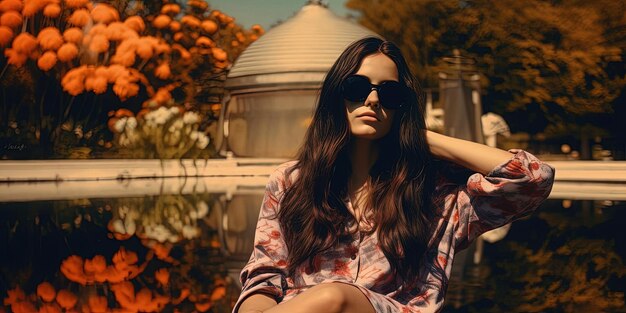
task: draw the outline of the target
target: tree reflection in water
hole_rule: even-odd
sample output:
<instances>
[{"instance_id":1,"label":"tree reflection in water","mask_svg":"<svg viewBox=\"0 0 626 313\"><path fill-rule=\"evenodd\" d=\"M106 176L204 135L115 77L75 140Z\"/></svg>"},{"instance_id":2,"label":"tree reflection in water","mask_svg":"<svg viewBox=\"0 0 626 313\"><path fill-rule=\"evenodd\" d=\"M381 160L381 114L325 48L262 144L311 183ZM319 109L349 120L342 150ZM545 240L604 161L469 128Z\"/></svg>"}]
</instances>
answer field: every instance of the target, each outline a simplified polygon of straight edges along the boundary
<instances>
[{"instance_id":1,"label":"tree reflection in water","mask_svg":"<svg viewBox=\"0 0 626 313\"><path fill-rule=\"evenodd\" d=\"M211 211L218 195L206 194L202 195L163 195L154 197L126 198L108 200L92 199L47 202L7 203L0 205L0 236L1 269L0 294L4 300L0 311L27 312L40 311L61 312L94 312L117 311L121 312L192 311L230 312L233 299L239 289L226 274L224 252L218 233L219 222Z\"/></svg>"},{"instance_id":2,"label":"tree reflection in water","mask_svg":"<svg viewBox=\"0 0 626 313\"><path fill-rule=\"evenodd\" d=\"M624 287L626 283L626 268L623 261L626 255L626 240L623 234L623 226L626 219L626 202L548 200L532 217L514 223L511 231L506 239L485 248L486 263L470 267L463 282L455 281L451 286L445 312L626 312L624 301Z\"/></svg>"},{"instance_id":3,"label":"tree reflection in water","mask_svg":"<svg viewBox=\"0 0 626 313\"><path fill-rule=\"evenodd\" d=\"M5 311L22 312L42 311L59 312L138 311L229 312L240 291L236 276L251 250L255 224L262 195L251 193L232 197L221 194L181 195L165 195L135 198L101 199L0 204L0 267L0 291ZM532 217L516 222L504 240L485 247L483 264L468 267L462 281L453 277L443 312L624 312L624 300L626 244L621 226L626 218L626 204L622 202L549 200Z\"/></svg>"}]
</instances>

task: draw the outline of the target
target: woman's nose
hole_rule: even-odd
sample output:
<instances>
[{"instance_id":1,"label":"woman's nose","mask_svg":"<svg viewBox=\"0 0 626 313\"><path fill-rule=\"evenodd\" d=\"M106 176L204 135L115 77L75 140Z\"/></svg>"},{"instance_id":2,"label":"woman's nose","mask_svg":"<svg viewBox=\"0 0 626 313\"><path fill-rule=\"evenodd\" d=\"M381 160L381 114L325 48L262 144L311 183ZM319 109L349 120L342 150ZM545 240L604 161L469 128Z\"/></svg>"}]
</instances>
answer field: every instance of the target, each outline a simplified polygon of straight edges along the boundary
<instances>
[{"instance_id":1,"label":"woman's nose","mask_svg":"<svg viewBox=\"0 0 626 313\"><path fill-rule=\"evenodd\" d=\"M370 93L366 99L364 104L367 106L376 107L377 107L380 105L378 95L378 91L374 89L372 89Z\"/></svg>"}]
</instances>

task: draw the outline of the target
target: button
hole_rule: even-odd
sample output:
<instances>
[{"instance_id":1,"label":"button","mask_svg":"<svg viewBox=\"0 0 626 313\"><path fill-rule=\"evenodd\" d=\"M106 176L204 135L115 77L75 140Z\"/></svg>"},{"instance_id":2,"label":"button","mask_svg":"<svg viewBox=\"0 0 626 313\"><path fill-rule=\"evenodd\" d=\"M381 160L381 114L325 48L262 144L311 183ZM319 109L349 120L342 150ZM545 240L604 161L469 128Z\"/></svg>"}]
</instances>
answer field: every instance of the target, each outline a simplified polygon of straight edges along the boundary
<instances>
[{"instance_id":1,"label":"button","mask_svg":"<svg viewBox=\"0 0 626 313\"><path fill-rule=\"evenodd\" d=\"M352 254L351 257L352 260L355 260L357 256L356 254Z\"/></svg>"}]
</instances>

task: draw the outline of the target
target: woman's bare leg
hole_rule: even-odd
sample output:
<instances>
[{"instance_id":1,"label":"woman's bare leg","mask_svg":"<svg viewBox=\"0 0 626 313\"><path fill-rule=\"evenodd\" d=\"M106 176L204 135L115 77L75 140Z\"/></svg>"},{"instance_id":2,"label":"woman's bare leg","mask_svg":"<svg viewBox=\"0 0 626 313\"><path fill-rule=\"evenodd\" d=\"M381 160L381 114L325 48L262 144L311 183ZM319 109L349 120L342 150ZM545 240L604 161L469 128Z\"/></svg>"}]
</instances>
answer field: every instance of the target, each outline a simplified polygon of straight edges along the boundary
<instances>
[{"instance_id":1,"label":"woman's bare leg","mask_svg":"<svg viewBox=\"0 0 626 313\"><path fill-rule=\"evenodd\" d=\"M335 313L375 313L373 306L365 295L356 287L348 284L340 283L324 283L313 287L290 300L264 311L266 313L316 313L320 312Z\"/></svg>"}]
</instances>

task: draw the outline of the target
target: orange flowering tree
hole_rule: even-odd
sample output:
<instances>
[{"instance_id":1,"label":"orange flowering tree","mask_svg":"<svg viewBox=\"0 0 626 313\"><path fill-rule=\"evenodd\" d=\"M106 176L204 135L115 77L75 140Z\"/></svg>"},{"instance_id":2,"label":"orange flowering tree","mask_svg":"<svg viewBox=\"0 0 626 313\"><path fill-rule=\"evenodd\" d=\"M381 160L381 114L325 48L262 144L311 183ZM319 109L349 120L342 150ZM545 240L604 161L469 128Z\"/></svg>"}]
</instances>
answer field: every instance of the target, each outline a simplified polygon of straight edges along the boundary
<instances>
[{"instance_id":1,"label":"orange flowering tree","mask_svg":"<svg viewBox=\"0 0 626 313\"><path fill-rule=\"evenodd\" d=\"M229 67L241 51L262 34L264 30L257 25L246 31L235 23L234 18L216 10L211 10L207 1L191 0L181 3L166 1L111 1L98 3L86 0L0 0L0 57L2 96L2 113L0 120L4 130L0 138L5 146L26 148L28 156L44 157L49 156L65 157L69 155L67 147L83 147L89 152L93 149L118 152L127 150L144 151L152 149L151 154L121 153L125 156L164 158L211 156L209 128L215 120L223 92L222 85ZM162 108L172 109L188 122L193 120L183 138L169 133L169 123L158 123L152 133L128 133L119 120L123 118L134 120L139 129L149 129L144 117ZM6 157L11 149L2 151ZM168 128L157 134L157 129Z\"/></svg>"}]
</instances>

